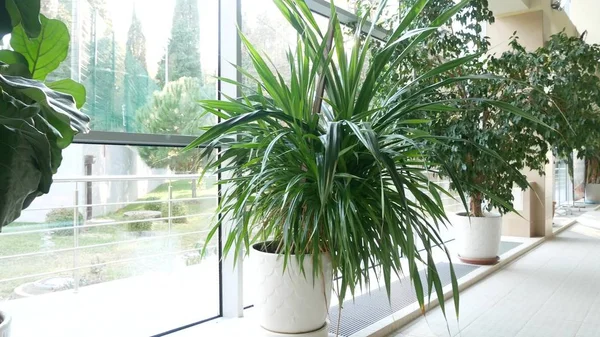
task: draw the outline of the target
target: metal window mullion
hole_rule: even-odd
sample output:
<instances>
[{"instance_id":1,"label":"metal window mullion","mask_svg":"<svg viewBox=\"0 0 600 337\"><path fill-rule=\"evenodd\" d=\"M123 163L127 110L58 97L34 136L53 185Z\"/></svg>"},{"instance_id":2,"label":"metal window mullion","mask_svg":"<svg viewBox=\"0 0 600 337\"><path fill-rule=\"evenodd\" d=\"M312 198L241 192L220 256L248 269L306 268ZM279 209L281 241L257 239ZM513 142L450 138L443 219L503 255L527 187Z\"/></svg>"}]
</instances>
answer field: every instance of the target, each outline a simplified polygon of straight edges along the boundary
<instances>
[{"instance_id":1,"label":"metal window mullion","mask_svg":"<svg viewBox=\"0 0 600 337\"><path fill-rule=\"evenodd\" d=\"M328 1L322 0L306 0L306 4L311 10L313 12L328 18L330 17L331 10L330 5L332 4ZM359 22L359 18L355 15L346 10L336 6L336 11L338 19L342 24L347 25L351 25L355 24ZM390 32L380 27L375 26L372 33L373 37L380 40L385 41L390 34ZM366 33L368 33L371 27L371 22L367 22L361 29Z\"/></svg>"},{"instance_id":2,"label":"metal window mullion","mask_svg":"<svg viewBox=\"0 0 600 337\"><path fill-rule=\"evenodd\" d=\"M241 82L241 73L231 64L242 65L241 42L237 28L242 26L241 19L241 0L220 0L219 9L219 77ZM221 316L229 318L243 317L243 270L242 255L236 256L232 254L223 257L223 244L226 240L226 236L233 225L233 221L227 218L219 229L220 270ZM225 99L225 94L229 97L239 97L241 94L239 86L219 80L220 95L218 99ZM222 190L228 187L220 185L219 197L220 199ZM235 263L237 258L239 263ZM219 177L219 179L228 177Z\"/></svg>"},{"instance_id":3,"label":"metal window mullion","mask_svg":"<svg viewBox=\"0 0 600 337\"><path fill-rule=\"evenodd\" d=\"M104 131L92 131L86 134L79 134L75 136L74 143L108 145L148 146L175 147L184 147L186 146L196 139L196 136L178 135L147 134Z\"/></svg>"}]
</instances>

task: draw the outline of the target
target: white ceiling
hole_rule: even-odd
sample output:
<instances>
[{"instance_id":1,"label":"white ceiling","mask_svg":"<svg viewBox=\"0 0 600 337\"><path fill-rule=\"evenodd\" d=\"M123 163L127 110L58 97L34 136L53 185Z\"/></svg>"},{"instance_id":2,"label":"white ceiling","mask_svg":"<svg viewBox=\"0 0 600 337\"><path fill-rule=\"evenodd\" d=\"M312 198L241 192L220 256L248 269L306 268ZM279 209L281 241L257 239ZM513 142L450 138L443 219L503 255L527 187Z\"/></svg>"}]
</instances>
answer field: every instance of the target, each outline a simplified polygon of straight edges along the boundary
<instances>
[{"instance_id":1,"label":"white ceiling","mask_svg":"<svg viewBox=\"0 0 600 337\"><path fill-rule=\"evenodd\" d=\"M489 8L491 9L495 16L500 16L505 14L525 11L529 9L530 5L530 0L489 0Z\"/></svg>"},{"instance_id":2,"label":"white ceiling","mask_svg":"<svg viewBox=\"0 0 600 337\"><path fill-rule=\"evenodd\" d=\"M589 43L600 43L600 0L571 0L571 4L569 14L571 20L576 26L578 31L582 33L587 29L588 33L586 40Z\"/></svg>"}]
</instances>

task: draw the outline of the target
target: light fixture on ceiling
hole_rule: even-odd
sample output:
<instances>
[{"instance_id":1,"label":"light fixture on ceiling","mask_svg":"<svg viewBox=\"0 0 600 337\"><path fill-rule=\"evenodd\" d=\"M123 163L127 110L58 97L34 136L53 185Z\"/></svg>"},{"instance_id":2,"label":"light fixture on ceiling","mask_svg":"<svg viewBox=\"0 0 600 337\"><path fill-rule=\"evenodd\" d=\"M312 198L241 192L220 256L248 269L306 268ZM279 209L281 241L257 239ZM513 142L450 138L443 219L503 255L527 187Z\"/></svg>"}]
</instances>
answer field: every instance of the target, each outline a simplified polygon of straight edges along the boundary
<instances>
[{"instance_id":1,"label":"light fixture on ceiling","mask_svg":"<svg viewBox=\"0 0 600 337\"><path fill-rule=\"evenodd\" d=\"M562 11L564 6L562 0L552 0L551 3L551 8L555 10Z\"/></svg>"}]
</instances>

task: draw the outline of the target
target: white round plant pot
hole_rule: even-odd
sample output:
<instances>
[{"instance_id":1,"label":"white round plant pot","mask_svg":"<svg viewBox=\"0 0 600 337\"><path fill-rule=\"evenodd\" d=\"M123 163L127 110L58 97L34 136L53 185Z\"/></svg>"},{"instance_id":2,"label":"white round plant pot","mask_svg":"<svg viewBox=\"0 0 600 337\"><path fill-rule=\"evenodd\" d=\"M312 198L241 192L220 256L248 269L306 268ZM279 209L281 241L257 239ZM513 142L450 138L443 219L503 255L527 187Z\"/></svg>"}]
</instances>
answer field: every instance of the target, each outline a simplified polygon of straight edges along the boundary
<instances>
[{"instance_id":1,"label":"white round plant pot","mask_svg":"<svg viewBox=\"0 0 600 337\"><path fill-rule=\"evenodd\" d=\"M10 337L11 333L10 334L11 326L11 318L6 312L0 311L0 337Z\"/></svg>"},{"instance_id":2,"label":"white round plant pot","mask_svg":"<svg viewBox=\"0 0 600 337\"><path fill-rule=\"evenodd\" d=\"M600 184L591 184L587 183L585 189L585 199L586 203L595 204L599 204L600 202Z\"/></svg>"},{"instance_id":3,"label":"white round plant pot","mask_svg":"<svg viewBox=\"0 0 600 337\"><path fill-rule=\"evenodd\" d=\"M255 267L253 271L256 284L255 293L255 307L260 325L264 331L264 336L287 336L292 335L296 337L315 337L328 336L327 316L330 302L333 276L331 260L328 254L323 254L321 258L322 264L321 272L313 278L313 264L311 255L305 256L303 261L304 275L300 270L300 264L294 256L288 261L284 272L284 259L283 255L261 251L263 244L254 244L251 256Z\"/></svg>"},{"instance_id":4,"label":"white round plant pot","mask_svg":"<svg viewBox=\"0 0 600 337\"><path fill-rule=\"evenodd\" d=\"M466 213L458 213L452 217L452 223L456 231L456 241L459 257L464 262L474 264L488 265L495 264L498 260L499 245L501 240L502 222L502 218L500 214L494 213L485 213L483 217L468 217Z\"/></svg>"}]
</instances>

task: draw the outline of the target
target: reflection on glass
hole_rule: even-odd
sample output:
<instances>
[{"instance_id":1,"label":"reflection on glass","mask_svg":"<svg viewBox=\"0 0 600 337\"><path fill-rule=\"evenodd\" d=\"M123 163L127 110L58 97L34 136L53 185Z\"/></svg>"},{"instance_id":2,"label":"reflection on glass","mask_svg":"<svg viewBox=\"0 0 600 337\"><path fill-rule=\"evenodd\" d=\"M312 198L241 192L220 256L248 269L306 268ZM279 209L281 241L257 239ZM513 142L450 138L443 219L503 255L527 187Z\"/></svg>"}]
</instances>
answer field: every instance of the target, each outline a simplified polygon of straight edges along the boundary
<instances>
[{"instance_id":1,"label":"reflection on glass","mask_svg":"<svg viewBox=\"0 0 600 337\"><path fill-rule=\"evenodd\" d=\"M37 318L37 309L49 307L43 316L52 317L50 325L27 324L18 330L21 336L46 335L40 329L55 331L62 336L88 336L85 324L73 326L82 329L63 334L63 326L71 326L71 321L84 322L97 326L92 320L102 317L107 321L118 320L136 313L147 320L141 325L127 319L122 325L108 325L101 328L102 335L151 335L219 315L219 278L217 241L209 243L207 256L202 258L199 253L205 242L210 225L214 222L217 200L216 176L209 172L201 182L197 179L203 162L190 160L189 156L198 155L191 152L181 163L173 156L161 167L152 167L142 155L147 148L107 145L74 144L65 150L63 163L55 177L50 193L35 200L17 221L4 228L0 236L0 304L25 323ZM148 320L155 312L155 306L170 308L167 316L160 320ZM160 148L166 152L177 153L178 149ZM74 311L73 315L62 315L65 310ZM149 306L145 297L151 298L154 304ZM79 289L77 297L72 295L75 289Z\"/></svg>"},{"instance_id":2,"label":"reflection on glass","mask_svg":"<svg viewBox=\"0 0 600 337\"><path fill-rule=\"evenodd\" d=\"M217 50L218 0L171 0L146 2L133 0L42 0L42 12L49 17L60 19L68 25L72 36L69 57L54 74L57 78L72 78L83 83L87 90L87 104L82 109L92 117L91 129L101 131L137 132L160 134L179 134L194 135L200 133L200 126L214 123L215 119L202 116L202 109L195 102L200 99L212 99L216 97Z\"/></svg>"}]
</instances>

